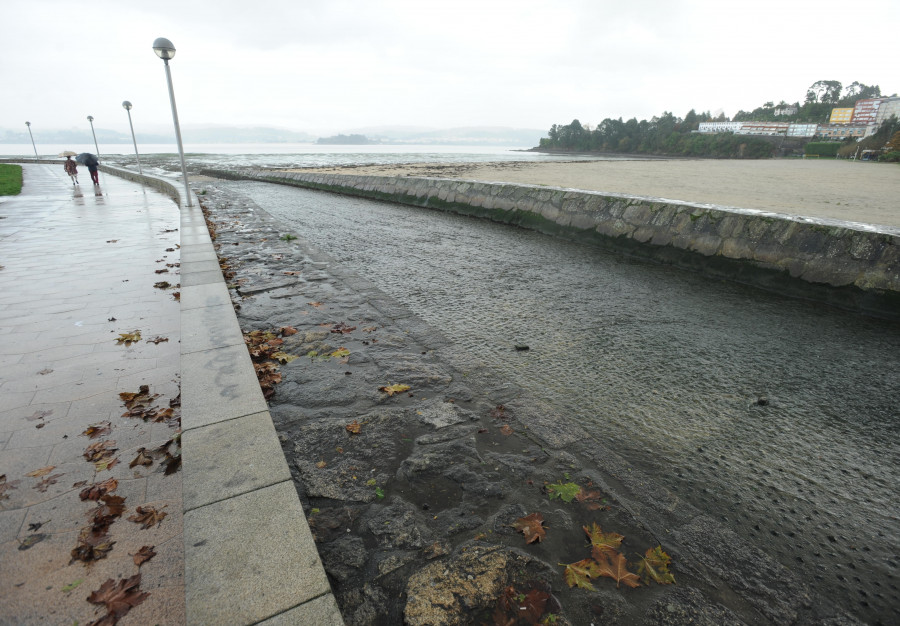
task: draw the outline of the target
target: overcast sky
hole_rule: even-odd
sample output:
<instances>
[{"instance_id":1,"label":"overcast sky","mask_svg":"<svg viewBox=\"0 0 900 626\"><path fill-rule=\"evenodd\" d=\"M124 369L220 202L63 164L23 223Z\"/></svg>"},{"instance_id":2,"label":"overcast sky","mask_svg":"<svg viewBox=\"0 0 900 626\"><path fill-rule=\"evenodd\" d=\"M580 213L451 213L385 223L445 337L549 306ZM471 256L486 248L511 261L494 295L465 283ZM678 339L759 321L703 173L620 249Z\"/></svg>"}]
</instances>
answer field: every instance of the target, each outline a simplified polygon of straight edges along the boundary
<instances>
[{"instance_id":1,"label":"overcast sky","mask_svg":"<svg viewBox=\"0 0 900 626\"><path fill-rule=\"evenodd\" d=\"M819 79L880 85L885 96L900 91L896 46L900 23L900 0L833 1L517 0L88 0L3 0L0 41L5 53L0 69L0 128L23 130L27 119L34 129L82 128L91 114L96 127L128 132L128 120L120 102L130 99L136 130L172 126L163 62L151 50L156 37L170 38L178 51L171 65L180 123L281 127L320 134L391 124L434 127L495 126L542 129L577 118L592 125L607 117L648 118L667 110L681 117L691 109L731 114L773 100L802 101L807 87Z\"/></svg>"}]
</instances>

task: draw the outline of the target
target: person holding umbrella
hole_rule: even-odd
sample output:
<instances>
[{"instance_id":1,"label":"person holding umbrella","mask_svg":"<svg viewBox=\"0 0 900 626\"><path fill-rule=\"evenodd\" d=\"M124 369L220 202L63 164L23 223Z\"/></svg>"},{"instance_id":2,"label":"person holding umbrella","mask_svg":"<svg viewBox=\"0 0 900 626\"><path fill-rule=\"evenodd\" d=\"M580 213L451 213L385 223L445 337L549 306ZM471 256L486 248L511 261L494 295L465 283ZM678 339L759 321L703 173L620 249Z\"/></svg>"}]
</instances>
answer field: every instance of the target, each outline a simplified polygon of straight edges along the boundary
<instances>
[{"instance_id":1,"label":"person holding umbrella","mask_svg":"<svg viewBox=\"0 0 900 626\"><path fill-rule=\"evenodd\" d=\"M69 175L73 182L73 185L80 184L77 177L77 163L70 158L76 155L76 153L69 151L61 152L59 156L65 156L66 160L64 163L64 170Z\"/></svg>"},{"instance_id":2,"label":"person holding umbrella","mask_svg":"<svg viewBox=\"0 0 900 626\"><path fill-rule=\"evenodd\" d=\"M90 153L82 153L76 156L76 161L87 166L94 184L99 186L98 169L99 162L96 156Z\"/></svg>"}]
</instances>

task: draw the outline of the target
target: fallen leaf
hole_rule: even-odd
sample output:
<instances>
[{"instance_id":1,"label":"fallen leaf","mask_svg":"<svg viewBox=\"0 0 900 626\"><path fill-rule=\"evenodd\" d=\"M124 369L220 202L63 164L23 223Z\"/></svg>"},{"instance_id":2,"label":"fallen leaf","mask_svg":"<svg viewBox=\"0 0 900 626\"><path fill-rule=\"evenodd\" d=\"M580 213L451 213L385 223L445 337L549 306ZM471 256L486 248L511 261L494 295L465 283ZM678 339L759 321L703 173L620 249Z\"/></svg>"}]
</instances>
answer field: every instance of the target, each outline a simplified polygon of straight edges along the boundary
<instances>
[{"instance_id":1,"label":"fallen leaf","mask_svg":"<svg viewBox=\"0 0 900 626\"><path fill-rule=\"evenodd\" d=\"M166 475L170 475L176 472L180 468L181 464L181 455L179 454L175 455L167 454L163 463L165 469L164 474Z\"/></svg>"},{"instance_id":2,"label":"fallen leaf","mask_svg":"<svg viewBox=\"0 0 900 626\"><path fill-rule=\"evenodd\" d=\"M579 502L584 503L588 510L596 510L606 508L605 500L602 493L598 491L590 491L582 488L574 498Z\"/></svg>"},{"instance_id":3,"label":"fallen leaf","mask_svg":"<svg viewBox=\"0 0 900 626\"><path fill-rule=\"evenodd\" d=\"M16 489L18 484L22 481L16 480L7 482L7 477L4 473L0 477L0 500L7 499L9 497L5 492L9 490Z\"/></svg>"},{"instance_id":4,"label":"fallen leaf","mask_svg":"<svg viewBox=\"0 0 900 626\"><path fill-rule=\"evenodd\" d=\"M602 552L609 553L615 553L620 547L624 536L613 532L604 533L598 524L593 523L590 529L584 525L583 529L591 543L593 557L599 561L598 554Z\"/></svg>"},{"instance_id":5,"label":"fallen leaf","mask_svg":"<svg viewBox=\"0 0 900 626\"><path fill-rule=\"evenodd\" d=\"M297 276L301 275L303 273L300 271L284 271L283 273L284 275Z\"/></svg>"},{"instance_id":6,"label":"fallen leaf","mask_svg":"<svg viewBox=\"0 0 900 626\"><path fill-rule=\"evenodd\" d=\"M409 385L401 384L393 384L395 385L382 386L377 389L388 394L388 396L392 396L397 393L401 393L410 389L411 388Z\"/></svg>"},{"instance_id":7,"label":"fallen leaf","mask_svg":"<svg viewBox=\"0 0 900 626\"><path fill-rule=\"evenodd\" d=\"M118 463L118 458L112 458L110 459L105 459L94 463L96 472L98 472L111 469L113 467Z\"/></svg>"},{"instance_id":8,"label":"fallen leaf","mask_svg":"<svg viewBox=\"0 0 900 626\"><path fill-rule=\"evenodd\" d=\"M324 468L328 465L327 464L324 460L322 460L316 463L316 467L320 469Z\"/></svg>"},{"instance_id":9,"label":"fallen leaf","mask_svg":"<svg viewBox=\"0 0 900 626\"><path fill-rule=\"evenodd\" d=\"M91 425L84 431L80 434L87 436L92 439L109 434L111 431L111 424L108 420L100 423Z\"/></svg>"},{"instance_id":10,"label":"fallen leaf","mask_svg":"<svg viewBox=\"0 0 900 626\"><path fill-rule=\"evenodd\" d=\"M80 578L62 587L61 591L65 593L69 593L80 585L84 580L83 578Z\"/></svg>"},{"instance_id":11,"label":"fallen leaf","mask_svg":"<svg viewBox=\"0 0 900 626\"><path fill-rule=\"evenodd\" d=\"M114 478L109 478L109 479L93 485L82 490L79 495L81 500L91 500L98 501L100 498L108 493L116 490L119 482Z\"/></svg>"},{"instance_id":12,"label":"fallen leaf","mask_svg":"<svg viewBox=\"0 0 900 626\"><path fill-rule=\"evenodd\" d=\"M341 359L350 355L350 351L343 347L341 347L331 353L330 355L332 358L336 358ZM341 361L344 362L346 361Z\"/></svg>"},{"instance_id":13,"label":"fallen leaf","mask_svg":"<svg viewBox=\"0 0 900 626\"><path fill-rule=\"evenodd\" d=\"M168 515L163 511L158 511L152 507L144 507L138 506L136 509L136 514L129 517L127 520L140 524L142 529L147 529L154 525L159 526L164 518Z\"/></svg>"},{"instance_id":14,"label":"fallen leaf","mask_svg":"<svg viewBox=\"0 0 900 626\"><path fill-rule=\"evenodd\" d=\"M547 485L546 489L551 500L559 498L565 502L571 502L576 496L581 489L576 483L564 483L566 484L560 483Z\"/></svg>"},{"instance_id":15,"label":"fallen leaf","mask_svg":"<svg viewBox=\"0 0 900 626\"><path fill-rule=\"evenodd\" d=\"M50 486L57 483L57 479L65 475L63 473L56 473L58 474L53 474L46 477L40 482L32 487L43 493L47 491Z\"/></svg>"},{"instance_id":16,"label":"fallen leaf","mask_svg":"<svg viewBox=\"0 0 900 626\"><path fill-rule=\"evenodd\" d=\"M637 587L641 585L640 578L635 574L627 570L627 563L625 558L621 553L600 551L599 554L595 549L595 560L599 565L599 571L601 576L609 577L615 580L618 589L620 583L632 588Z\"/></svg>"},{"instance_id":17,"label":"fallen leaf","mask_svg":"<svg viewBox=\"0 0 900 626\"><path fill-rule=\"evenodd\" d=\"M344 428L351 434L360 434L361 426L357 420L355 420Z\"/></svg>"},{"instance_id":18,"label":"fallen leaf","mask_svg":"<svg viewBox=\"0 0 900 626\"><path fill-rule=\"evenodd\" d=\"M377 327L375 326L371 326L363 328L362 327L362 331L367 332L373 332L377 330Z\"/></svg>"},{"instance_id":19,"label":"fallen leaf","mask_svg":"<svg viewBox=\"0 0 900 626\"><path fill-rule=\"evenodd\" d=\"M315 301L317 302L308 302L307 304L316 308L319 308L325 305L324 304L323 302Z\"/></svg>"},{"instance_id":20,"label":"fallen leaf","mask_svg":"<svg viewBox=\"0 0 900 626\"><path fill-rule=\"evenodd\" d=\"M30 472L25 474L25 476L32 477L41 477L46 475L50 473L56 467L51 465L52 466L47 466Z\"/></svg>"},{"instance_id":21,"label":"fallen leaf","mask_svg":"<svg viewBox=\"0 0 900 626\"><path fill-rule=\"evenodd\" d=\"M517 530L523 533L527 544L542 541L546 535L546 531L543 526L543 518L541 513L537 512L518 519L511 525Z\"/></svg>"},{"instance_id":22,"label":"fallen leaf","mask_svg":"<svg viewBox=\"0 0 900 626\"><path fill-rule=\"evenodd\" d=\"M133 555L133 560L135 565L139 567L145 562L151 559L157 554L154 550L155 546L142 546L138 552Z\"/></svg>"},{"instance_id":23,"label":"fallen leaf","mask_svg":"<svg viewBox=\"0 0 900 626\"><path fill-rule=\"evenodd\" d=\"M333 325L330 330L331 333L346 334L350 333L355 330L356 330L356 326L350 326L342 322L340 322Z\"/></svg>"},{"instance_id":24,"label":"fallen leaf","mask_svg":"<svg viewBox=\"0 0 900 626\"><path fill-rule=\"evenodd\" d=\"M106 557L113 547L116 542L107 541L109 538L103 533L94 533L90 527L82 529L75 548L70 551L71 562L80 561L87 563L99 560Z\"/></svg>"},{"instance_id":25,"label":"fallen leaf","mask_svg":"<svg viewBox=\"0 0 900 626\"><path fill-rule=\"evenodd\" d=\"M166 337L157 336L157 337L147 340L148 343L152 343L156 345L163 342L167 342L170 340Z\"/></svg>"},{"instance_id":26,"label":"fallen leaf","mask_svg":"<svg viewBox=\"0 0 900 626\"><path fill-rule=\"evenodd\" d=\"M116 442L112 440L106 440L93 443L86 448L83 454L86 460L96 463L110 459L118 449L115 446Z\"/></svg>"},{"instance_id":27,"label":"fallen leaf","mask_svg":"<svg viewBox=\"0 0 900 626\"><path fill-rule=\"evenodd\" d=\"M502 424L504 425L500 427L500 432L504 435L508 436L513 434L513 429L507 424Z\"/></svg>"},{"instance_id":28,"label":"fallen leaf","mask_svg":"<svg viewBox=\"0 0 900 626\"><path fill-rule=\"evenodd\" d=\"M137 456L129 463L129 467L133 468L137 465L147 466L152 465L153 461L152 457L148 454L145 448L142 447L137 450Z\"/></svg>"},{"instance_id":29,"label":"fallen leaf","mask_svg":"<svg viewBox=\"0 0 900 626\"><path fill-rule=\"evenodd\" d=\"M33 415L24 418L29 421L33 421L44 418L52 414L54 412L51 410L37 410Z\"/></svg>"},{"instance_id":30,"label":"fallen leaf","mask_svg":"<svg viewBox=\"0 0 900 626\"><path fill-rule=\"evenodd\" d=\"M673 574L667 569L671 562L671 557L661 549L661 545L655 548L646 550L645 555L638 561L636 569L645 584L649 585L651 580L655 581L659 584L675 584L675 579Z\"/></svg>"},{"instance_id":31,"label":"fallen leaf","mask_svg":"<svg viewBox=\"0 0 900 626\"><path fill-rule=\"evenodd\" d=\"M160 281L152 285L156 288L161 289L167 289L171 287L172 286L169 282L165 281Z\"/></svg>"},{"instance_id":32,"label":"fallen leaf","mask_svg":"<svg viewBox=\"0 0 900 626\"><path fill-rule=\"evenodd\" d=\"M39 533L26 536L23 540L19 543L18 550L23 551L28 549L34 545L50 537L50 534L43 534Z\"/></svg>"},{"instance_id":33,"label":"fallen leaf","mask_svg":"<svg viewBox=\"0 0 900 626\"><path fill-rule=\"evenodd\" d=\"M98 590L93 591L87 599L91 603L104 605L107 611L106 619L108 624L113 625L130 611L130 609L141 604L151 594L140 591L139 587L142 575L138 572L135 576L117 581L110 579L106 580Z\"/></svg>"},{"instance_id":34,"label":"fallen leaf","mask_svg":"<svg viewBox=\"0 0 900 626\"><path fill-rule=\"evenodd\" d=\"M141 340L141 335L139 330L137 330L132 333L120 333L119 338L116 339L117 344L122 344L123 342L126 346L130 346L131 344Z\"/></svg>"},{"instance_id":35,"label":"fallen leaf","mask_svg":"<svg viewBox=\"0 0 900 626\"><path fill-rule=\"evenodd\" d=\"M280 332L282 336L290 336L295 334L299 331L295 328L290 326L288 326L280 328Z\"/></svg>"},{"instance_id":36,"label":"fallen leaf","mask_svg":"<svg viewBox=\"0 0 900 626\"><path fill-rule=\"evenodd\" d=\"M567 564L564 573L564 578L567 584L571 587L579 587L593 591L594 588L590 581L591 578L596 578L601 574L600 565L593 559L588 558L575 563Z\"/></svg>"},{"instance_id":37,"label":"fallen leaf","mask_svg":"<svg viewBox=\"0 0 900 626\"><path fill-rule=\"evenodd\" d=\"M298 356L289 354L282 351L272 353L271 357L283 364L289 363L298 358Z\"/></svg>"},{"instance_id":38,"label":"fallen leaf","mask_svg":"<svg viewBox=\"0 0 900 626\"><path fill-rule=\"evenodd\" d=\"M39 375L46 375L51 373L55 370L48 368L46 368L38 372Z\"/></svg>"}]
</instances>

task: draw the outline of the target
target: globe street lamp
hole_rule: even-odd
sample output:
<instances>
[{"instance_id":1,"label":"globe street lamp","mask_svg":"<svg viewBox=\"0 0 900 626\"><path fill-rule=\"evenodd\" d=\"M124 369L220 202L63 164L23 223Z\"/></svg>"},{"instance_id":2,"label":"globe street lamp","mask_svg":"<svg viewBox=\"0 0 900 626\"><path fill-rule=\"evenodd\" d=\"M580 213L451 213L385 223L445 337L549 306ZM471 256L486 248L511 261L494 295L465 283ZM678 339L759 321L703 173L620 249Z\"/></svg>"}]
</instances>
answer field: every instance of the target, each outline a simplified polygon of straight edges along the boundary
<instances>
[{"instance_id":1,"label":"globe street lamp","mask_svg":"<svg viewBox=\"0 0 900 626\"><path fill-rule=\"evenodd\" d=\"M29 136L30 134L32 144L34 149L36 160L39 160L39 158L31 131L30 127L31 125L30 121L26 121L25 123L28 128Z\"/></svg>"},{"instance_id":2,"label":"globe street lamp","mask_svg":"<svg viewBox=\"0 0 900 626\"><path fill-rule=\"evenodd\" d=\"M132 107L132 102L125 100L122 104L123 108L125 108L128 114L129 123L133 140L137 162L139 168L139 172L142 176L142 169L135 137L130 111Z\"/></svg>"},{"instance_id":3,"label":"globe street lamp","mask_svg":"<svg viewBox=\"0 0 900 626\"><path fill-rule=\"evenodd\" d=\"M178 119L171 74L168 61L174 57L176 49L170 40L160 37L155 40L152 47L157 55L164 61L171 105L176 136L180 157L186 197L188 207L192 206L191 196L189 188L180 129Z\"/></svg>"},{"instance_id":4,"label":"globe street lamp","mask_svg":"<svg viewBox=\"0 0 900 626\"><path fill-rule=\"evenodd\" d=\"M99 149L96 138L93 125L93 118L90 114L86 117L90 124L95 145L95 149L97 154L98 160L100 156Z\"/></svg>"}]
</instances>

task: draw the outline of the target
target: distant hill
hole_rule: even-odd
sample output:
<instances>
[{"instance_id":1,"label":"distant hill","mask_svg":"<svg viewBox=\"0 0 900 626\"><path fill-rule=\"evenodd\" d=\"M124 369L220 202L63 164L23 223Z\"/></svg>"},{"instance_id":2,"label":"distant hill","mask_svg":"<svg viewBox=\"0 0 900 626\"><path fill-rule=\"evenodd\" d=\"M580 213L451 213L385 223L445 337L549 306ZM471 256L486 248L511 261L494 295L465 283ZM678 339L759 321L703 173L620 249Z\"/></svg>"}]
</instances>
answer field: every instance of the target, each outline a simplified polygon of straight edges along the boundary
<instances>
[{"instance_id":1,"label":"distant hill","mask_svg":"<svg viewBox=\"0 0 900 626\"><path fill-rule=\"evenodd\" d=\"M379 144L382 142L378 141L372 140L361 134L354 134L348 135L340 134L335 136L316 139L316 143L322 145L366 145Z\"/></svg>"}]
</instances>

